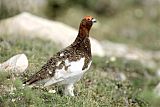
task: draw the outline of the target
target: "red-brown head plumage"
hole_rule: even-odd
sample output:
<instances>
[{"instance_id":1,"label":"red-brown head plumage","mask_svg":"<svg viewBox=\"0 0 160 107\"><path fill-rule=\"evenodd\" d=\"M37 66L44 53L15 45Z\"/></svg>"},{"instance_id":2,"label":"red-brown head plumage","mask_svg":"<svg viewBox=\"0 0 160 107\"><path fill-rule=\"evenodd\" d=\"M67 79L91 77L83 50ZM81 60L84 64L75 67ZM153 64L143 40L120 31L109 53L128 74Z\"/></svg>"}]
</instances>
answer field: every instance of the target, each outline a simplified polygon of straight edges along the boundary
<instances>
[{"instance_id":1,"label":"red-brown head plumage","mask_svg":"<svg viewBox=\"0 0 160 107\"><path fill-rule=\"evenodd\" d=\"M95 19L91 16L85 16L82 20L80 24L79 31L79 35L78 33L79 36L85 38L83 37L88 37L89 36L89 32L94 22L95 24L96 20L97 19Z\"/></svg>"},{"instance_id":2,"label":"red-brown head plumage","mask_svg":"<svg viewBox=\"0 0 160 107\"><path fill-rule=\"evenodd\" d=\"M94 18L91 16L85 16L84 19L90 21Z\"/></svg>"}]
</instances>

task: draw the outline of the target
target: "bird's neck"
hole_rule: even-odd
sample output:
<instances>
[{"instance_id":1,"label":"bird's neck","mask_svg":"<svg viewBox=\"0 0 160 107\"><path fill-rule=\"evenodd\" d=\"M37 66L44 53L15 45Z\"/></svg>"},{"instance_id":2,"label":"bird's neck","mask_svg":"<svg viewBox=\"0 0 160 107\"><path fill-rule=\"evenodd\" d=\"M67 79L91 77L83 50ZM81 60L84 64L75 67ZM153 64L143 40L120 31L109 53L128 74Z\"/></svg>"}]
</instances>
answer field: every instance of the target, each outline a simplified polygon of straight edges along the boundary
<instances>
[{"instance_id":1,"label":"bird's neck","mask_svg":"<svg viewBox=\"0 0 160 107\"><path fill-rule=\"evenodd\" d=\"M78 34L74 42L72 43L75 45L79 44L83 44L83 42L86 38L89 39L89 31L90 29L81 25L80 25Z\"/></svg>"},{"instance_id":2,"label":"bird's neck","mask_svg":"<svg viewBox=\"0 0 160 107\"><path fill-rule=\"evenodd\" d=\"M83 51L90 56L91 56L91 46L89 37L82 38L79 36L77 36L77 37L73 43L72 45L74 48L75 46L77 50L79 50Z\"/></svg>"},{"instance_id":3,"label":"bird's neck","mask_svg":"<svg viewBox=\"0 0 160 107\"><path fill-rule=\"evenodd\" d=\"M83 28L83 27L79 29L78 36L83 39L86 37L89 37L89 30L87 28Z\"/></svg>"},{"instance_id":4,"label":"bird's neck","mask_svg":"<svg viewBox=\"0 0 160 107\"><path fill-rule=\"evenodd\" d=\"M72 45L73 47L77 47L75 48L83 51L85 51L85 54L87 51L87 54L91 54L91 48L90 44L89 35L90 27L85 26L81 25L80 24L79 31L78 35Z\"/></svg>"},{"instance_id":5,"label":"bird's neck","mask_svg":"<svg viewBox=\"0 0 160 107\"><path fill-rule=\"evenodd\" d=\"M72 44L71 46L75 48L74 49L78 50L84 53L85 57L87 57L87 59L91 59L92 58L91 51L91 46L89 36L89 30L84 29L80 29L78 35L75 40Z\"/></svg>"},{"instance_id":6,"label":"bird's neck","mask_svg":"<svg viewBox=\"0 0 160 107\"><path fill-rule=\"evenodd\" d=\"M89 37L89 35L90 27L88 26L89 27L81 25L80 24L78 36L82 38L83 40L85 37Z\"/></svg>"}]
</instances>

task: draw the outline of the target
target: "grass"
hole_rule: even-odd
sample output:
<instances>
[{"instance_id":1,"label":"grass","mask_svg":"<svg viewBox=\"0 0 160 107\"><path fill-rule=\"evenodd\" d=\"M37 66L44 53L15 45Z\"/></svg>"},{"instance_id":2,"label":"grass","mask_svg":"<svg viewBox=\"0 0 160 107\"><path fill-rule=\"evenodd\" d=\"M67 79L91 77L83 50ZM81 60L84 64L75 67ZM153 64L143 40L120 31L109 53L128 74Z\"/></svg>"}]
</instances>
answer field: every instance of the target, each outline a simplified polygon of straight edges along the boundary
<instances>
[{"instance_id":1,"label":"grass","mask_svg":"<svg viewBox=\"0 0 160 107\"><path fill-rule=\"evenodd\" d=\"M75 85L75 89L76 97L63 96L61 93L62 87L60 86L53 86L46 88L34 88L32 89L27 86L22 87L22 81L27 77L40 69L41 66L45 63L47 59L51 56L58 50L56 45L50 41L38 39L39 38L21 38L13 37L9 38L9 36L1 36L0 49L1 50L0 57L1 61L4 61L13 55L20 53L24 53L28 56L29 62L29 66L26 72L21 76L17 76L13 80L13 74L8 73L1 71L0 74L0 92L1 94L0 99L0 103L2 107L29 107L27 106L36 107L48 107L52 106L59 107L73 106L84 107L122 107L126 106L133 107L146 107L153 104L150 103L154 102L154 105L159 105L158 99L154 97L157 100L151 100L153 102L149 102L151 98L153 95L150 89L157 83L157 79L149 79L145 77L144 72L148 73L148 75L153 76L155 75L151 70L144 67L138 62L132 61L127 61L123 59L117 58L114 62L110 61L110 58L104 57L105 58L94 57L92 66L90 70L84 75L84 78ZM119 72L123 72L127 77L127 81L121 81L116 79L116 74L121 73ZM54 94L47 91L51 89L57 90ZM156 106L149 106L154 107Z\"/></svg>"},{"instance_id":2,"label":"grass","mask_svg":"<svg viewBox=\"0 0 160 107\"><path fill-rule=\"evenodd\" d=\"M29 66L25 73L21 75L17 76L8 72L0 71L0 107L67 107L65 106L74 107L133 107L159 107L160 103L160 98L152 91L158 83L160 79L157 77L154 69L150 69L142 65L138 61L134 61L118 58L114 61L111 60L111 58L105 57L101 58L94 56L92 66L88 72L84 76L75 86L75 91L76 97L70 97L62 95L62 91L63 87L59 86L53 86L46 88L29 88L28 86L22 87L22 81L34 73L38 71L43 64L60 48L52 42L47 40L42 40L38 38L17 37L15 36L0 35L0 63L6 60L15 54L24 53L26 54L29 60ZM61 6L63 12L58 11L53 8L50 13L45 14L53 14L60 13L53 17L49 17L47 18L60 21L72 26L77 29L82 16L88 15L92 15L96 18L98 23L93 26L92 30L91 35L97 39L102 40L109 40L114 42L118 42L148 50L159 51L160 47L159 16L159 5L154 5L150 7L143 5L126 4L126 2L132 2L135 0L126 0L122 3L118 0L118 6L114 14L115 15L107 16L98 14L90 10L95 9L91 4L91 9L83 8L87 5L72 5L68 8ZM2 6L1 19L11 16L17 13L14 9L11 11L7 11L7 9ZM126 76L126 80L123 82L119 76L120 72ZM56 90L56 93L49 93L49 90ZM114 5L110 7L114 12ZM60 6L56 5L55 4L55 8ZM109 10L105 12L108 14ZM64 5L68 6L65 2ZM140 3L140 0L136 1ZM8 16L5 14L9 14Z\"/></svg>"}]
</instances>

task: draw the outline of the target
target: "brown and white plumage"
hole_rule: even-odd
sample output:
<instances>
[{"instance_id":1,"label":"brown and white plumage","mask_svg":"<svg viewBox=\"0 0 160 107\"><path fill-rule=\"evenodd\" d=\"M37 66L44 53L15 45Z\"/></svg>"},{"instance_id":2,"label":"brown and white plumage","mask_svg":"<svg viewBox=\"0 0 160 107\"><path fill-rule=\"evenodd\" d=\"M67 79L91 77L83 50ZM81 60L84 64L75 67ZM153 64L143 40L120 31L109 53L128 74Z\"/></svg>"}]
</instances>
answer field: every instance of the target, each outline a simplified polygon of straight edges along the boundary
<instances>
[{"instance_id":1,"label":"brown and white plumage","mask_svg":"<svg viewBox=\"0 0 160 107\"><path fill-rule=\"evenodd\" d=\"M74 42L69 46L62 50L58 52L52 57L48 60L46 64L42 67L40 71L36 73L32 76L26 81L24 83L29 85L32 84L43 81L45 87L46 86L47 86L57 83L61 84L65 86L65 92L64 90L65 95L67 95L74 96L73 89L74 89L73 84L79 80L85 72L86 71L88 70L91 64L92 60L91 47L89 37L89 32L92 25L96 20L92 17L91 16L87 16L83 18L80 24L79 31L78 35Z\"/></svg>"}]
</instances>

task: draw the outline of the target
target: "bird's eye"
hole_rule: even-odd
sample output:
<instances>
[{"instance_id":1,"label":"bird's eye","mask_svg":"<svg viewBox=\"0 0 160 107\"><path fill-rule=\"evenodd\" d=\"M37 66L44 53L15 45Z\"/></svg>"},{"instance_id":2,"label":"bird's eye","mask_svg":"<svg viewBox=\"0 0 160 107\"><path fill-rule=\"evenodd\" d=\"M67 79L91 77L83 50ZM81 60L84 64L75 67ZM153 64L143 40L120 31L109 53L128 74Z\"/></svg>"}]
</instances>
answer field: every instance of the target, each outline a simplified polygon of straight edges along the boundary
<instances>
[{"instance_id":1,"label":"bird's eye","mask_svg":"<svg viewBox=\"0 0 160 107\"><path fill-rule=\"evenodd\" d=\"M87 20L90 21L89 17Z\"/></svg>"}]
</instances>

